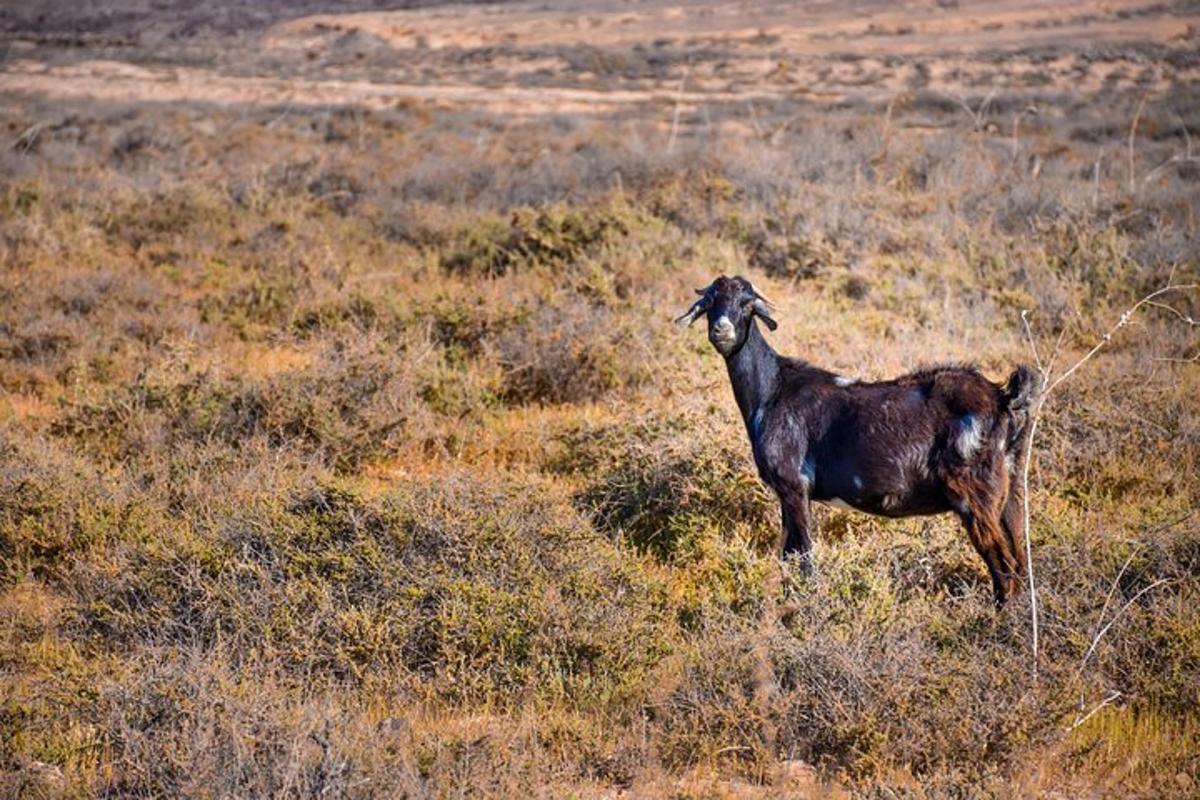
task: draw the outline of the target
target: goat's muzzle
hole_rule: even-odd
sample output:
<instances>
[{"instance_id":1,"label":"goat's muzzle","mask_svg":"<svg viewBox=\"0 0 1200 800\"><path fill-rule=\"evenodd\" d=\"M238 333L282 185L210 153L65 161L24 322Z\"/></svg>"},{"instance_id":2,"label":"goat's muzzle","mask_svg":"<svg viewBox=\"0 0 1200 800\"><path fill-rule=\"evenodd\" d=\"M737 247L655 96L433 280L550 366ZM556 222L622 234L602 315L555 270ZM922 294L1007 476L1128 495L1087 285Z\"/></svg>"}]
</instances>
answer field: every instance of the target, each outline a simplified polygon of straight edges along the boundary
<instances>
[{"instance_id":1,"label":"goat's muzzle","mask_svg":"<svg viewBox=\"0 0 1200 800\"><path fill-rule=\"evenodd\" d=\"M711 326L709 332L709 338L714 343L723 344L732 343L736 337L735 329L728 317L721 316Z\"/></svg>"}]
</instances>

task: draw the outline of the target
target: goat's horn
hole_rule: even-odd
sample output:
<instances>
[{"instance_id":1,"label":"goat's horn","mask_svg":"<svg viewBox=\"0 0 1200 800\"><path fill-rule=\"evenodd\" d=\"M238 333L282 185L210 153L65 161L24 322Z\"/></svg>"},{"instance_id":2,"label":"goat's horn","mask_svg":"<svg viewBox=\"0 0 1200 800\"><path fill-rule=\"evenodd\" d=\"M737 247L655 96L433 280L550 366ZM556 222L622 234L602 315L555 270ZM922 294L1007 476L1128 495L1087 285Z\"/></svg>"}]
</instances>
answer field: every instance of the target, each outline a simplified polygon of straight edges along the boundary
<instances>
[{"instance_id":1,"label":"goat's horn","mask_svg":"<svg viewBox=\"0 0 1200 800\"><path fill-rule=\"evenodd\" d=\"M676 325L687 325L689 328L695 320L704 310L704 298L701 298L692 305L687 312L675 320Z\"/></svg>"},{"instance_id":2,"label":"goat's horn","mask_svg":"<svg viewBox=\"0 0 1200 800\"><path fill-rule=\"evenodd\" d=\"M750 288L753 293L755 297L767 304L769 306L773 305L769 300L762 295L752 283L750 283Z\"/></svg>"},{"instance_id":3,"label":"goat's horn","mask_svg":"<svg viewBox=\"0 0 1200 800\"><path fill-rule=\"evenodd\" d=\"M695 289L694 292L698 295L704 296L707 292L709 287L705 287L707 288L703 288Z\"/></svg>"}]
</instances>

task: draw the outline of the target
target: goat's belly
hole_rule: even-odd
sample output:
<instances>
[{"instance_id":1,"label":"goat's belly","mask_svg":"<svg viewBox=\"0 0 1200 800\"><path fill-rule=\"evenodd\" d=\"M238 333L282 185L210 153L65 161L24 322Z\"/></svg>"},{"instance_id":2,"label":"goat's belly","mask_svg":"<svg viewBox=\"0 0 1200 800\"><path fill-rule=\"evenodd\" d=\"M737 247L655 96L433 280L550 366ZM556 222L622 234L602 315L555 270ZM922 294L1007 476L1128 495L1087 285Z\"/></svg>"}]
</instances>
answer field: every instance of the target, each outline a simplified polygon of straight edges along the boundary
<instances>
[{"instance_id":1,"label":"goat's belly","mask_svg":"<svg viewBox=\"0 0 1200 800\"><path fill-rule=\"evenodd\" d=\"M822 499L817 501L829 506L842 510L863 510L856 508L840 498L836 497Z\"/></svg>"},{"instance_id":2,"label":"goat's belly","mask_svg":"<svg viewBox=\"0 0 1200 800\"><path fill-rule=\"evenodd\" d=\"M890 494L872 497L853 497L845 498L832 494L825 496L813 496L812 500L834 508L845 510L854 510L873 515L897 518L902 517L932 515L947 512L952 510L944 498L921 492L907 494Z\"/></svg>"},{"instance_id":3,"label":"goat's belly","mask_svg":"<svg viewBox=\"0 0 1200 800\"><path fill-rule=\"evenodd\" d=\"M905 463L875 463L858 458L831 462L824 471L818 470L810 489L810 499L836 507L849 508L870 514L888 517L901 517L936 514L951 510L942 487L921 464L913 465Z\"/></svg>"}]
</instances>

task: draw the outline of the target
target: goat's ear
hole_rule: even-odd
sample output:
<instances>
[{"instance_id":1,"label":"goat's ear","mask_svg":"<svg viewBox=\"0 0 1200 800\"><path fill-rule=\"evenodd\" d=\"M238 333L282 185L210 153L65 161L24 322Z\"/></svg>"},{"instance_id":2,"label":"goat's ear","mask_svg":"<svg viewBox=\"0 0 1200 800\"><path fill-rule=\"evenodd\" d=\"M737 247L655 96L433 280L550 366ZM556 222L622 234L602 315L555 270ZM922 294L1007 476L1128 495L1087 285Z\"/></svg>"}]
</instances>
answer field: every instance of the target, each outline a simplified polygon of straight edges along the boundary
<instances>
[{"instance_id":1,"label":"goat's ear","mask_svg":"<svg viewBox=\"0 0 1200 800\"><path fill-rule=\"evenodd\" d=\"M752 309L753 313L762 318L769 330L773 331L777 329L778 324L771 316L770 302L748 281L746 282L749 286L754 299L752 305Z\"/></svg>"},{"instance_id":2,"label":"goat's ear","mask_svg":"<svg viewBox=\"0 0 1200 800\"><path fill-rule=\"evenodd\" d=\"M701 299L697 300L686 313L675 320L676 325L685 325L690 327L695 320L706 310L707 306L706 301L708 297L701 297Z\"/></svg>"},{"instance_id":3,"label":"goat's ear","mask_svg":"<svg viewBox=\"0 0 1200 800\"><path fill-rule=\"evenodd\" d=\"M758 316L763 319L764 324L772 331L777 330L778 324L771 316L769 308L765 300L759 297L754 300L752 308L753 312Z\"/></svg>"},{"instance_id":4,"label":"goat's ear","mask_svg":"<svg viewBox=\"0 0 1200 800\"><path fill-rule=\"evenodd\" d=\"M700 295L700 299L693 304L686 313L675 320L676 325L685 325L690 327L697 317L706 311L710 302L709 297L709 293L712 288L712 283L708 287L700 288L694 290L697 295Z\"/></svg>"}]
</instances>

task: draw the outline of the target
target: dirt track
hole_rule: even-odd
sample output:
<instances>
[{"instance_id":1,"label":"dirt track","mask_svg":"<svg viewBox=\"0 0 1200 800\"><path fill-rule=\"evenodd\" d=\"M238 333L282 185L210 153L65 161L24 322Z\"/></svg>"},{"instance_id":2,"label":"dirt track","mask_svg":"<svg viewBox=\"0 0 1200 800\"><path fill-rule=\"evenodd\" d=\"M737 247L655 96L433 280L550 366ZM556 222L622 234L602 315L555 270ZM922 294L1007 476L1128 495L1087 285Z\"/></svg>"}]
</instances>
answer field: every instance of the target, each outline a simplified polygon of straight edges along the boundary
<instances>
[{"instance_id":1,"label":"dirt track","mask_svg":"<svg viewBox=\"0 0 1200 800\"><path fill-rule=\"evenodd\" d=\"M630 104L659 100L667 102L731 101L746 97L728 92L671 94L667 92L507 86L495 88L455 84L410 85L353 80L314 80L227 76L216 72L184 68L153 70L105 60L94 60L66 66L45 68L33 62L20 62L0 76L0 91L33 92L49 96L117 101L195 102L261 105L353 105L374 108L393 106L400 102L425 101L441 105L469 105L476 108L517 113L544 111L587 113Z\"/></svg>"}]
</instances>

